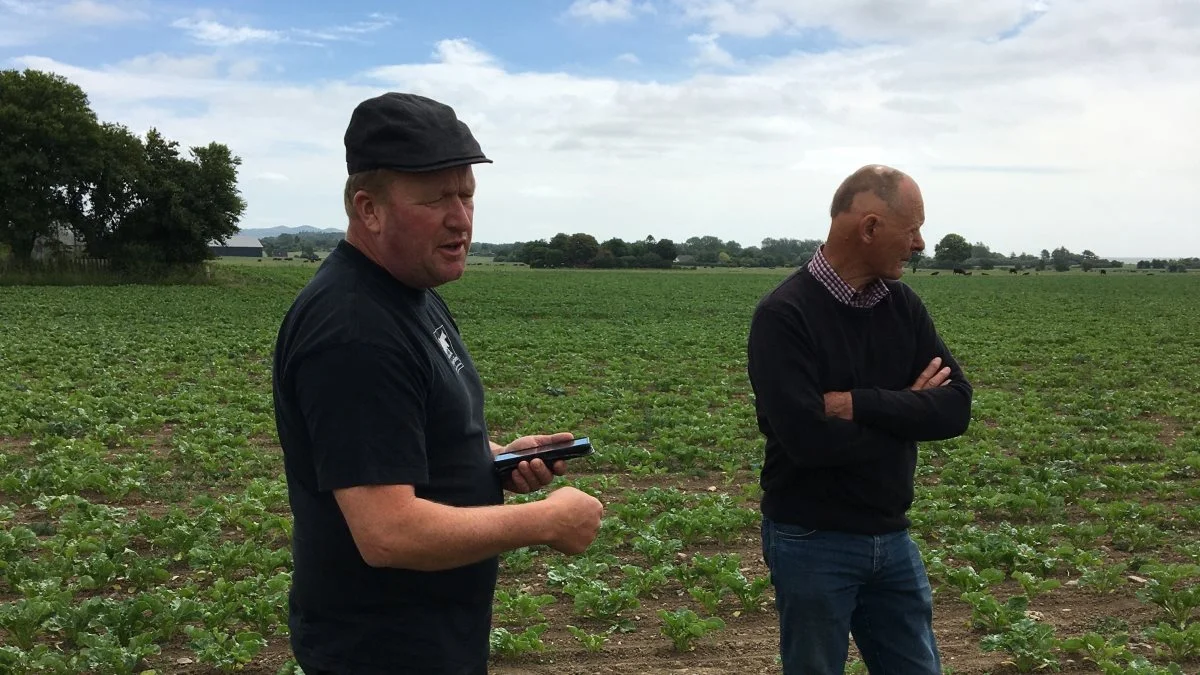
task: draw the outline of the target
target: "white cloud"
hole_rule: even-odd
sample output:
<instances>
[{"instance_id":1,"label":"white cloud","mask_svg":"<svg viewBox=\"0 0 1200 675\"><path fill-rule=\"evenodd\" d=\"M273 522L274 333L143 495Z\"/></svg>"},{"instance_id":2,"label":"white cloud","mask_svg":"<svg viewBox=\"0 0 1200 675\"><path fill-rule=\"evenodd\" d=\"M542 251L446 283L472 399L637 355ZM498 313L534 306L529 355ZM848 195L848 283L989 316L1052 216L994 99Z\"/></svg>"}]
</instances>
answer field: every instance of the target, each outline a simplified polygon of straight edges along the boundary
<instances>
[{"instance_id":1,"label":"white cloud","mask_svg":"<svg viewBox=\"0 0 1200 675\"><path fill-rule=\"evenodd\" d=\"M141 0L121 0L109 3L92 0L74 0L67 2L12 0L0 0L0 47L9 47L36 44L49 36L80 26L114 25L147 19L149 15L140 8L146 4Z\"/></svg>"},{"instance_id":2,"label":"white cloud","mask_svg":"<svg viewBox=\"0 0 1200 675\"><path fill-rule=\"evenodd\" d=\"M494 60L492 56L479 48L466 38L440 40L437 44L433 56L441 63L452 66L475 67L493 64Z\"/></svg>"},{"instance_id":3,"label":"white cloud","mask_svg":"<svg viewBox=\"0 0 1200 675\"><path fill-rule=\"evenodd\" d=\"M703 23L710 31L752 37L760 37L775 33L817 28L828 28L851 40L910 40L927 36L987 38L1000 34L1033 15L1047 12L1047 2L1023 0L991 0L987 2L954 2L946 0L810 0L799 2L793 0L672 0L686 18Z\"/></svg>"},{"instance_id":4,"label":"white cloud","mask_svg":"<svg viewBox=\"0 0 1200 675\"><path fill-rule=\"evenodd\" d=\"M572 18L598 23L623 22L633 20L638 13L654 13L654 7L648 2L635 4L634 0L575 0L566 11L566 15Z\"/></svg>"},{"instance_id":5,"label":"white cloud","mask_svg":"<svg viewBox=\"0 0 1200 675\"><path fill-rule=\"evenodd\" d=\"M383 30L393 25L396 21L394 17L380 14L371 14L367 20L356 22L352 24L335 26L321 29L295 29L289 32L293 35L319 42L330 42L347 41L360 43L365 42L362 36Z\"/></svg>"},{"instance_id":6,"label":"white cloud","mask_svg":"<svg viewBox=\"0 0 1200 675\"><path fill-rule=\"evenodd\" d=\"M732 55L717 44L719 36L715 34L703 35L694 34L688 37L688 41L696 46L696 54L691 61L693 65L702 67L706 66L729 67L736 66L736 62Z\"/></svg>"},{"instance_id":7,"label":"white cloud","mask_svg":"<svg viewBox=\"0 0 1200 675\"><path fill-rule=\"evenodd\" d=\"M987 19L994 9L954 22L963 7L946 5L945 32L911 32L887 44L824 53L798 52L778 58L748 55L735 72L716 70L669 83L513 69L471 39L443 39L426 62L370 66L353 81L271 82L264 73L234 78L231 64L149 57L106 68L83 68L32 56L20 63L57 71L84 87L100 117L143 133L151 124L185 145L222 141L241 157L247 228L280 224L344 225L339 190L346 173L342 137L350 112L361 99L389 90L415 91L450 103L474 130L494 165L479 166L476 240L494 242L549 237L560 231L639 239L647 234L674 239L711 234L753 245L766 237L824 237L830 196L843 176L863 164L883 162L911 171L925 192L929 245L950 231L999 250L1090 249L1101 255L1200 255L1200 229L1180 224L1178 214L1200 213L1200 138L1193 129L1200 112L1200 5L1163 1L1095 0L1087 5L1056 3L1014 36L997 42L979 39L1007 21ZM852 2L841 12L825 7L834 25L865 24L863 3ZM929 25L928 0L896 29ZM159 99L194 101L191 110L161 109ZM760 17L758 3L730 3L746 17Z\"/></svg>"},{"instance_id":8,"label":"white cloud","mask_svg":"<svg viewBox=\"0 0 1200 675\"><path fill-rule=\"evenodd\" d=\"M176 19L170 26L186 32L197 42L203 45L221 47L255 44L288 43L319 47L331 42L347 42L366 43L365 35L383 30L393 25L397 19L389 15L371 14L367 19L348 24L319 28L294 28L268 29L243 24L237 25L216 19L211 11L200 10L194 16Z\"/></svg>"},{"instance_id":9,"label":"white cloud","mask_svg":"<svg viewBox=\"0 0 1200 675\"><path fill-rule=\"evenodd\" d=\"M600 23L629 20L633 18L633 5L632 0L575 0L567 10L568 15L577 18L584 19Z\"/></svg>"},{"instance_id":10,"label":"white cloud","mask_svg":"<svg viewBox=\"0 0 1200 675\"><path fill-rule=\"evenodd\" d=\"M110 71L125 74L142 74L174 76L184 78L209 78L217 76L221 58L213 54L182 57L176 57L161 53L155 53L140 56L124 61L109 69Z\"/></svg>"},{"instance_id":11,"label":"white cloud","mask_svg":"<svg viewBox=\"0 0 1200 675\"><path fill-rule=\"evenodd\" d=\"M258 42L281 42L284 38L284 34L279 31L262 29L245 26L232 26L211 20L193 19L183 18L172 22L172 26L188 32L194 40L201 43L214 46L227 46Z\"/></svg>"},{"instance_id":12,"label":"white cloud","mask_svg":"<svg viewBox=\"0 0 1200 675\"><path fill-rule=\"evenodd\" d=\"M633 65L637 65L642 62L636 54L627 52L619 55L616 59L619 62Z\"/></svg>"}]
</instances>

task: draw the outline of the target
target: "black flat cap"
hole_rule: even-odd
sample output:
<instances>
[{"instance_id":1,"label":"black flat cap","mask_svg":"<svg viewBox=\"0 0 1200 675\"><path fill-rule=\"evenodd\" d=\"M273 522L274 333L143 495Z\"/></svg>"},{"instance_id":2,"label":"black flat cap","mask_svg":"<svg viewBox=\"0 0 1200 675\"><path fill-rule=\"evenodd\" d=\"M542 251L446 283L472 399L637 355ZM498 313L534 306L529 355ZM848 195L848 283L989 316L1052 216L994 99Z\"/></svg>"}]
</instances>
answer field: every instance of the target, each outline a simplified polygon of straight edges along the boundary
<instances>
[{"instance_id":1,"label":"black flat cap","mask_svg":"<svg viewBox=\"0 0 1200 675\"><path fill-rule=\"evenodd\" d=\"M446 104L415 94L391 92L361 102L354 110L344 138L348 173L352 174L367 170L383 168L409 172L433 171L461 165L493 162L486 157L465 123L458 119L454 110Z\"/></svg>"}]
</instances>

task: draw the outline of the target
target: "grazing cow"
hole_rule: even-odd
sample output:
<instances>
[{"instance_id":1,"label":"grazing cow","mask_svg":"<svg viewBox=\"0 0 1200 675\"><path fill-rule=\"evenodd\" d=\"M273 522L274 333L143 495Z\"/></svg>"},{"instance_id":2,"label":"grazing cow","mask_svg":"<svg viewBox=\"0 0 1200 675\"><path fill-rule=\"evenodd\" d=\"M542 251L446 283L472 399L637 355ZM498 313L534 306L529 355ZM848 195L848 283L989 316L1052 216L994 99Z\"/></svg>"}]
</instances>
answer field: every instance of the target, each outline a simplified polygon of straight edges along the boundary
<instances>
[{"instance_id":1,"label":"grazing cow","mask_svg":"<svg viewBox=\"0 0 1200 675\"><path fill-rule=\"evenodd\" d=\"M1104 269L1101 269L1100 272L1101 275L1106 275L1107 273L1108 272Z\"/></svg>"},{"instance_id":2,"label":"grazing cow","mask_svg":"<svg viewBox=\"0 0 1200 675\"><path fill-rule=\"evenodd\" d=\"M1009 273L1014 275L1018 273L1018 271L1015 267L1009 269Z\"/></svg>"},{"instance_id":3,"label":"grazing cow","mask_svg":"<svg viewBox=\"0 0 1200 675\"><path fill-rule=\"evenodd\" d=\"M933 271L930 276L937 276L939 273L939 271Z\"/></svg>"},{"instance_id":4,"label":"grazing cow","mask_svg":"<svg viewBox=\"0 0 1200 675\"><path fill-rule=\"evenodd\" d=\"M1023 275L1026 276L1030 275L1030 272L1024 272Z\"/></svg>"},{"instance_id":5,"label":"grazing cow","mask_svg":"<svg viewBox=\"0 0 1200 675\"><path fill-rule=\"evenodd\" d=\"M953 270L953 274L964 275L968 274L967 273L964 269L960 268L954 268Z\"/></svg>"}]
</instances>

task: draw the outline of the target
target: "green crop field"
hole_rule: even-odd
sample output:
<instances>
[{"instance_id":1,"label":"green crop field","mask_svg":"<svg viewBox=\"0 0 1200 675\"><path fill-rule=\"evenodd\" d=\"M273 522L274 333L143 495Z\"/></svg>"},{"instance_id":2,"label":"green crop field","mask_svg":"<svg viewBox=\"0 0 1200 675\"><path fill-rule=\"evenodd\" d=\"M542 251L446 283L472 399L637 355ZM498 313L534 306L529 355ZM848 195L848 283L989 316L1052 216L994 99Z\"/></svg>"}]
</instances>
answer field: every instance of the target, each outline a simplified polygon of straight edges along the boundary
<instances>
[{"instance_id":1,"label":"green crop field","mask_svg":"<svg viewBox=\"0 0 1200 675\"><path fill-rule=\"evenodd\" d=\"M0 673L134 673L293 672L286 636L290 520L270 401L270 357L279 319L316 264L219 265L220 286L0 287ZM964 438L923 445L912 517L936 590L935 622L948 672L1197 673L1200 659L1200 275L1091 274L909 276L976 387L973 424ZM567 558L542 547L504 555L492 639L495 673L777 673L775 613L758 547L757 472L762 452L744 368L745 334L753 306L787 271L546 271L480 266L444 289L488 388L488 419L496 441L555 429L591 435L598 452L558 480L596 494L608 508L600 536L587 555ZM866 672L856 660L846 672Z\"/></svg>"}]
</instances>

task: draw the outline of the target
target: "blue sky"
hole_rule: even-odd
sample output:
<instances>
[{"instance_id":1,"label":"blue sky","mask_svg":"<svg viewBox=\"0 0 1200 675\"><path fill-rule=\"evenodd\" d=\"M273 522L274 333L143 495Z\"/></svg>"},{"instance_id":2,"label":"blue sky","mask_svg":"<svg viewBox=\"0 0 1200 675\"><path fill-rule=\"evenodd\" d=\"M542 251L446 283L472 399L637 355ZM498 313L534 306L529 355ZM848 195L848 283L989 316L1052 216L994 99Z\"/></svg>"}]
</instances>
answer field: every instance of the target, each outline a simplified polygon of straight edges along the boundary
<instances>
[{"instance_id":1,"label":"blue sky","mask_svg":"<svg viewBox=\"0 0 1200 675\"><path fill-rule=\"evenodd\" d=\"M1200 139L1192 127L1200 114L1200 4L1167 0L998 0L952 3L919 0L570 0L406 2L197 2L133 0L0 0L0 64L6 68L37 68L61 73L86 90L99 116L144 134L151 126L186 145L223 141L243 160L239 186L249 204L243 228L295 225L343 227L339 190L345 177L341 139L350 111L359 100L388 90L415 91L452 104L497 162L480 169L476 241L524 240L582 231L604 238L718 236L751 245L767 237L824 237L829 198L840 179L864 163L890 163L913 174L925 194L928 241L952 231L1005 252L1066 246L1110 256L1200 255L1200 227L1180 225L1179 215L1200 212Z\"/></svg>"},{"instance_id":2,"label":"blue sky","mask_svg":"<svg viewBox=\"0 0 1200 675\"><path fill-rule=\"evenodd\" d=\"M204 3L203 8L177 2L111 4L128 13L129 21L94 22L104 27L58 34L64 37L39 43L39 54L67 62L118 63L147 53L162 52L183 56L209 54L216 48L229 55L257 55L268 44L276 67L274 79L300 81L352 76L372 61L411 62L427 59L440 39L462 37L480 43L506 67L516 70L559 71L583 75L619 74L627 78L669 80L685 78L695 70L689 63L696 49L688 37L696 33L697 23L676 8L627 2L630 14L644 21L610 19L625 3L574 3L583 10L558 0L526 0L506 3L481 0L440 0L436 2L385 3L348 0L335 9L330 1L300 0L293 2ZM722 48L736 57L768 58L796 51L827 51L843 40L828 28L814 27L789 36L728 37ZM33 0L10 0L9 7L39 4Z\"/></svg>"}]
</instances>

